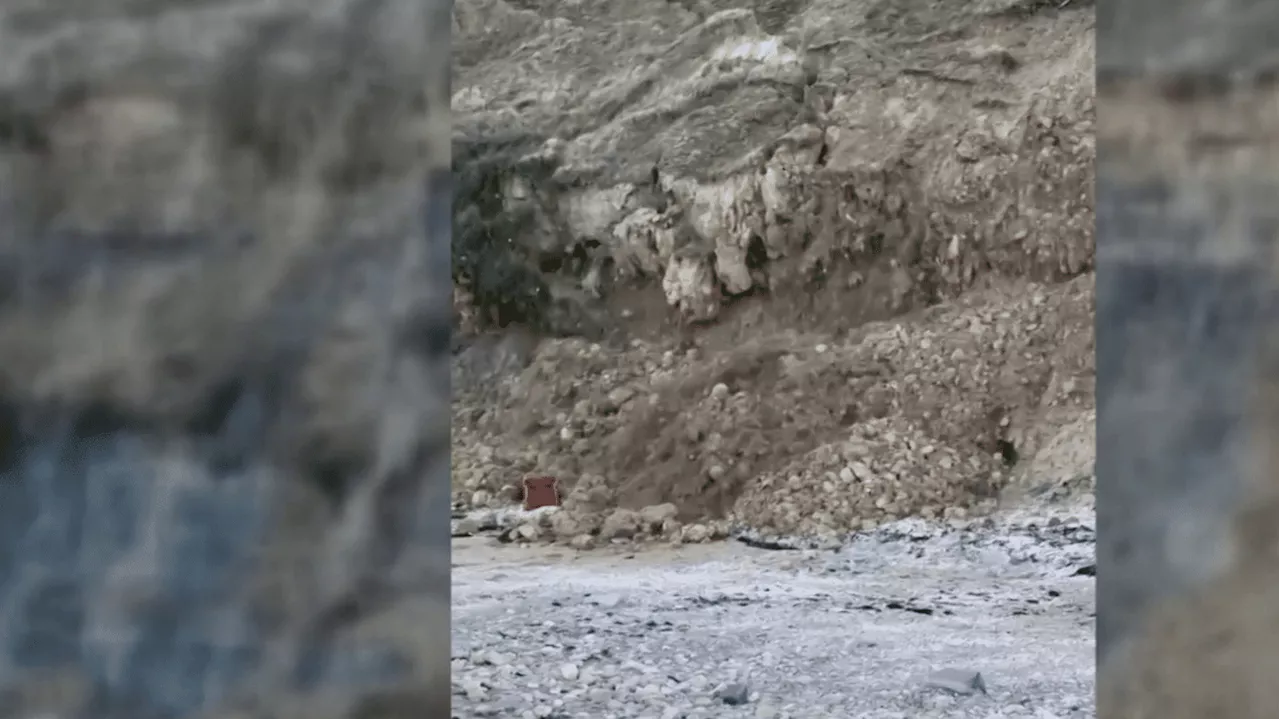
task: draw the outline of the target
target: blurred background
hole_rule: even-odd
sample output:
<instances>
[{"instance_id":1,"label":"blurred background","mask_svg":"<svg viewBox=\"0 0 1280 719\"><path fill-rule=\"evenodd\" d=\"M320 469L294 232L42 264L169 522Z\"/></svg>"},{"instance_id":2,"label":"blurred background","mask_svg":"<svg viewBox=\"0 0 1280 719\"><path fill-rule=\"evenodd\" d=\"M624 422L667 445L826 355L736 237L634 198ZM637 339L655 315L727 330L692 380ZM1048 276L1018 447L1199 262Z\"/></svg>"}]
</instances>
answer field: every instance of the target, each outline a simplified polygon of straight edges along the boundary
<instances>
[{"instance_id":1,"label":"blurred background","mask_svg":"<svg viewBox=\"0 0 1280 719\"><path fill-rule=\"evenodd\" d=\"M445 275L448 229L448 2L130 1L8 2L0 13L0 481L0 717L443 716L447 710L448 307Z\"/></svg>"}]
</instances>

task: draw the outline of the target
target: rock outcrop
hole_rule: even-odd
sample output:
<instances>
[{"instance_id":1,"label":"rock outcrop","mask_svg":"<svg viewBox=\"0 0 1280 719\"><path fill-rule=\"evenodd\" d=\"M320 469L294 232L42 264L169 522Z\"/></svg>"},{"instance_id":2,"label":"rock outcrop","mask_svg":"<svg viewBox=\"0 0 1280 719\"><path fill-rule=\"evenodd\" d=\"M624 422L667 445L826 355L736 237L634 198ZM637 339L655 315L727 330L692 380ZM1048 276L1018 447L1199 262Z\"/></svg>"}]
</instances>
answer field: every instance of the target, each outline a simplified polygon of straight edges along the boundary
<instances>
[{"instance_id":1,"label":"rock outcrop","mask_svg":"<svg viewBox=\"0 0 1280 719\"><path fill-rule=\"evenodd\" d=\"M978 3L950 8L842 0L789 3L783 15L741 4L730 7L635 3L547 4L476 0L460 3L456 14L454 110L459 132L469 145L499 143L510 156L506 177L490 189L522 226L500 239L514 241L527 266L546 269L583 305L608 294L608 286L640 284L662 294L673 313L694 321L713 320L733 299L756 293L813 293L816 287L895 311L956 295L990 273L1053 282L1092 268L1093 54L1091 7L1023 2Z\"/></svg>"}]
</instances>

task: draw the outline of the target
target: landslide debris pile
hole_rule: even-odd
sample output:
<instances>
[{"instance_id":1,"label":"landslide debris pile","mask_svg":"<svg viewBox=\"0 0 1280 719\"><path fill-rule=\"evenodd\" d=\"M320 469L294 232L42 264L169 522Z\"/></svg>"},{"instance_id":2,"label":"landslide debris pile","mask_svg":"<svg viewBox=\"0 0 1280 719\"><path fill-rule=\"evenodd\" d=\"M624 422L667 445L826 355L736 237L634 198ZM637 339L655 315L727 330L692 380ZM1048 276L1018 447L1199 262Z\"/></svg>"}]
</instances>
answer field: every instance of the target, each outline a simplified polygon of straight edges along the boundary
<instances>
[{"instance_id":1,"label":"landslide debris pile","mask_svg":"<svg viewBox=\"0 0 1280 719\"><path fill-rule=\"evenodd\" d=\"M468 508L497 508L517 501L521 476L545 472L592 487L592 498L571 497L579 516L573 535L599 530L612 509L674 504L675 520L690 524L724 516L743 526L784 534L832 535L906 515L943 515L996 497L1041 446L1052 447L1056 430L1093 409L1092 277L1049 287L1023 284L973 293L956 303L935 307L895 321L867 324L844 338L796 333L709 355L694 348L683 353L639 341L616 349L576 339L544 341L523 371L483 384L484 400L455 383L454 478L456 504ZM1087 456L1057 473L1090 471Z\"/></svg>"},{"instance_id":2,"label":"landslide debris pile","mask_svg":"<svg viewBox=\"0 0 1280 719\"><path fill-rule=\"evenodd\" d=\"M580 490L557 534L600 538L614 510L648 510L663 536L683 527L740 525L778 533L837 534L898 516L952 512L994 501L1035 457L1036 448L1092 410L1092 268L1093 56L1091 7L1002 0L964 4L841 0L783 3L554 3L463 0L455 12L455 173L466 179L458 210L472 267L455 267L455 310L459 319L454 391L454 487L458 508L505 506L524 473L553 473ZM505 283L479 277L482 266L509 268ZM503 322L527 327L529 334L497 332Z\"/></svg>"}]
</instances>

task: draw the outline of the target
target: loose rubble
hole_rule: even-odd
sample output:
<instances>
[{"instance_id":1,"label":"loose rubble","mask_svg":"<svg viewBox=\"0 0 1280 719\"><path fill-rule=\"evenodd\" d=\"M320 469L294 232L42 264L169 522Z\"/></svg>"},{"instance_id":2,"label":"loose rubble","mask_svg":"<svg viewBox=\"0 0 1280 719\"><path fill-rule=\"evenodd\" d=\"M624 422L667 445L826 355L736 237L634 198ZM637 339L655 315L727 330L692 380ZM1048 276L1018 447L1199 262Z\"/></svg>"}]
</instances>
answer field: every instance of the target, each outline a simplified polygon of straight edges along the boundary
<instances>
[{"instance_id":1,"label":"loose rubble","mask_svg":"<svg viewBox=\"0 0 1280 719\"><path fill-rule=\"evenodd\" d=\"M765 552L733 544L649 551L641 554L592 553L569 563L533 546L520 556L486 557L483 543L455 549L453 654L455 717L539 716L596 719L771 717L775 719L987 717L1093 717L1093 580L1075 575L1074 568L1093 561L1093 530L1088 513L1063 509L1060 513L935 522L912 520L890 523L855 537L840 551Z\"/></svg>"},{"instance_id":2,"label":"loose rubble","mask_svg":"<svg viewBox=\"0 0 1280 719\"><path fill-rule=\"evenodd\" d=\"M463 389L455 396L454 454L455 507L460 511L501 509L519 501L521 479L528 474L554 474L565 489L561 515L540 525L540 540L588 546L622 540L705 541L747 530L824 542L885 522L912 516L947 518L990 512L1001 498L1015 492L1043 493L1045 484L1091 473L1091 453L1068 451L1093 424L1091 277L1056 286L1023 285L975 295L902 321L870 324L840 339L783 335L711 356L690 348L681 355L660 343L634 342L616 352L581 340L543 341L524 370L487 384L483 400Z\"/></svg>"},{"instance_id":3,"label":"loose rubble","mask_svg":"<svg viewBox=\"0 0 1280 719\"><path fill-rule=\"evenodd\" d=\"M988 694L985 682L980 672L972 670L952 668L946 668L933 673L926 682L926 686L945 690L958 695L970 695L975 693Z\"/></svg>"}]
</instances>

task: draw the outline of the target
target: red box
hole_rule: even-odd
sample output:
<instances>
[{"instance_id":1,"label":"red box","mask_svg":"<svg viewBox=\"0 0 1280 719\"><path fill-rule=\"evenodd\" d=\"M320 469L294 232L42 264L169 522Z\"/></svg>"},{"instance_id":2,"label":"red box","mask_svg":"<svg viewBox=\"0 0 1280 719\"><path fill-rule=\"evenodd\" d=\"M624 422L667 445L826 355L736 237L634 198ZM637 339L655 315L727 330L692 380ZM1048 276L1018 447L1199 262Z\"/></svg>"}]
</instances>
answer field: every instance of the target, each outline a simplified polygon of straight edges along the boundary
<instances>
[{"instance_id":1,"label":"red box","mask_svg":"<svg viewBox=\"0 0 1280 719\"><path fill-rule=\"evenodd\" d=\"M532 476L523 478L523 506L526 511L549 506L556 507L560 506L560 498L557 479L551 476Z\"/></svg>"}]
</instances>

